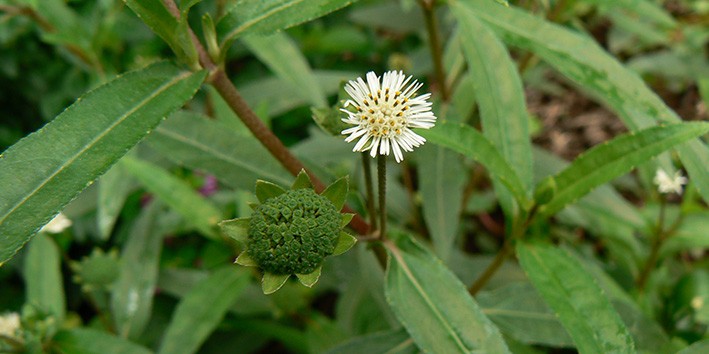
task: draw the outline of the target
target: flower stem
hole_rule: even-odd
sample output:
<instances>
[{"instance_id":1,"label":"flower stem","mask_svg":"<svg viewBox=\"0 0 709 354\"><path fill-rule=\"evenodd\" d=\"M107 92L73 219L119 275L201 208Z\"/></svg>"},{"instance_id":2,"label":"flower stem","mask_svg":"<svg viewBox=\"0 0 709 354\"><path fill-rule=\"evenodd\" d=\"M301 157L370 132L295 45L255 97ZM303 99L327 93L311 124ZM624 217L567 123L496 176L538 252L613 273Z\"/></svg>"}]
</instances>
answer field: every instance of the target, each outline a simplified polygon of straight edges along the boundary
<instances>
[{"instance_id":1,"label":"flower stem","mask_svg":"<svg viewBox=\"0 0 709 354\"><path fill-rule=\"evenodd\" d=\"M512 247L511 243L508 238L504 243L502 249L498 252L493 260L483 272L475 281L469 288L469 292L471 296L475 296L487 283L494 275L497 271L504 263L506 259L512 252Z\"/></svg>"},{"instance_id":2,"label":"flower stem","mask_svg":"<svg viewBox=\"0 0 709 354\"><path fill-rule=\"evenodd\" d=\"M371 168L368 154L366 152L362 152L361 155L363 168L363 172L365 180L366 196L366 201L367 211L369 215L370 231L376 230L377 226L377 216L375 207Z\"/></svg>"},{"instance_id":3,"label":"flower stem","mask_svg":"<svg viewBox=\"0 0 709 354\"><path fill-rule=\"evenodd\" d=\"M438 28L437 19L435 15L435 1L431 0L420 0L420 4L424 13L424 17L429 38L430 49L433 62L436 80L444 102L448 102L450 97L446 83L442 57L442 51L440 41L440 36Z\"/></svg>"},{"instance_id":4,"label":"flower stem","mask_svg":"<svg viewBox=\"0 0 709 354\"><path fill-rule=\"evenodd\" d=\"M377 162L378 162L378 187L379 209L380 222L379 229L379 239L386 239L386 224L387 220L386 199L386 155L379 154Z\"/></svg>"}]
</instances>

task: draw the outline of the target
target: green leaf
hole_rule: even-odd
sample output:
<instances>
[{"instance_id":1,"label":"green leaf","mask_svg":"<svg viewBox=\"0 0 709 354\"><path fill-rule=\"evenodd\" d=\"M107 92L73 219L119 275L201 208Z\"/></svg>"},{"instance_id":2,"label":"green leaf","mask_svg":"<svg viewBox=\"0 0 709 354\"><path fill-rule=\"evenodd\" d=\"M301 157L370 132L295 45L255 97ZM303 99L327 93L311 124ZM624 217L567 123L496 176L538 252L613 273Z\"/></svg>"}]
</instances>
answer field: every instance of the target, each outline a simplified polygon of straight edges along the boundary
<instances>
[{"instance_id":1,"label":"green leaf","mask_svg":"<svg viewBox=\"0 0 709 354\"><path fill-rule=\"evenodd\" d=\"M514 167L527 192L531 191L532 181L532 154L528 123L528 116L522 84L515 64L501 41L468 9L458 3L454 3L452 12L460 24L460 39L471 77L475 96L480 112L483 133L498 149L509 165ZM493 183L498 198L508 220L516 219L519 210L510 194L493 175Z\"/></svg>"},{"instance_id":2,"label":"green leaf","mask_svg":"<svg viewBox=\"0 0 709 354\"><path fill-rule=\"evenodd\" d=\"M472 80L475 98L479 106L483 134L497 147L504 158L515 169L527 192L532 188L532 151L528 123L529 119L521 80L514 64L501 41L464 6L454 3L453 13L460 24L460 39ZM493 182L498 198L508 220L517 219L519 210L509 192L505 190L499 180L493 175Z\"/></svg>"},{"instance_id":3,"label":"green leaf","mask_svg":"<svg viewBox=\"0 0 709 354\"><path fill-rule=\"evenodd\" d=\"M61 330L51 339L53 344L61 353L84 354L149 354L153 352L139 345L112 335L102 331L86 328L73 328L75 329Z\"/></svg>"},{"instance_id":4,"label":"green leaf","mask_svg":"<svg viewBox=\"0 0 709 354\"><path fill-rule=\"evenodd\" d=\"M348 175L344 177L340 178L327 187L321 194L329 200L334 204L337 210L341 210L345 203L349 188L349 180Z\"/></svg>"},{"instance_id":5,"label":"green leaf","mask_svg":"<svg viewBox=\"0 0 709 354\"><path fill-rule=\"evenodd\" d=\"M611 254L611 258L624 265L626 269L633 272L644 257L642 246L634 231L643 228L646 222L636 207L623 198L611 185L607 184L597 188L560 212L557 216L563 218L570 214L576 214L576 218L564 220L572 225L582 227L587 229L606 244ZM534 149L535 177L540 186L550 175L555 174L568 167L569 163L562 159L542 149Z\"/></svg>"},{"instance_id":6,"label":"green leaf","mask_svg":"<svg viewBox=\"0 0 709 354\"><path fill-rule=\"evenodd\" d=\"M226 266L215 271L206 279L201 282L182 299L175 310L164 336L158 354L165 354L177 353L181 354L195 353L222 320L228 309L244 291L249 283L249 273L240 271L236 266Z\"/></svg>"},{"instance_id":7,"label":"green leaf","mask_svg":"<svg viewBox=\"0 0 709 354\"><path fill-rule=\"evenodd\" d=\"M243 85L240 90L244 99L254 108L264 104L268 109L268 113L269 117L275 117L296 108L308 104L307 100L298 95L293 94L290 84L283 80L277 77L266 77L259 79L253 80ZM354 72L336 71L314 70L314 76L327 95L337 94L342 85L343 81L350 80L357 77L358 73Z\"/></svg>"},{"instance_id":8,"label":"green leaf","mask_svg":"<svg viewBox=\"0 0 709 354\"><path fill-rule=\"evenodd\" d=\"M357 240L355 237L343 231L341 231L337 243L333 251L332 256L336 256L344 253L350 249L356 244Z\"/></svg>"},{"instance_id":9,"label":"green leaf","mask_svg":"<svg viewBox=\"0 0 709 354\"><path fill-rule=\"evenodd\" d=\"M461 157L458 153L446 149L442 146L426 145L420 149L417 158L418 165L417 172L421 197L426 202L422 204L423 216L432 239L435 252L438 257L446 263L458 234L459 228L464 186L466 181L466 170Z\"/></svg>"},{"instance_id":10,"label":"green leaf","mask_svg":"<svg viewBox=\"0 0 709 354\"><path fill-rule=\"evenodd\" d=\"M347 226L352 220L353 219L355 214L351 213L343 213L345 214L341 214L342 219L341 220L341 227L343 228Z\"/></svg>"},{"instance_id":11,"label":"green leaf","mask_svg":"<svg viewBox=\"0 0 709 354\"><path fill-rule=\"evenodd\" d=\"M492 27L507 43L535 53L565 76L579 85L582 89L617 113L631 131L637 131L659 122L677 123L681 119L653 92L649 89L638 75L622 66L620 62L608 54L592 39L551 23L518 9L501 7L481 1L463 0L464 4L472 9L475 15ZM709 202L709 176L706 172L706 167L709 163L709 147L699 140L694 140L677 148L681 160L705 201Z\"/></svg>"},{"instance_id":12,"label":"green leaf","mask_svg":"<svg viewBox=\"0 0 709 354\"><path fill-rule=\"evenodd\" d=\"M296 177L291 187L291 190L299 189L304 188L313 188L313 186L309 176L305 171L306 170L301 170Z\"/></svg>"},{"instance_id":13,"label":"green leaf","mask_svg":"<svg viewBox=\"0 0 709 354\"><path fill-rule=\"evenodd\" d=\"M569 204L590 192L594 188L612 180L628 172L635 166L647 161L675 145L699 136L709 131L709 123L692 122L648 128L638 133L631 133L617 137L609 142L604 143L589 150L575 160L555 177L557 187L557 191L553 199L539 210L542 215L551 216Z\"/></svg>"},{"instance_id":14,"label":"green leaf","mask_svg":"<svg viewBox=\"0 0 709 354\"><path fill-rule=\"evenodd\" d=\"M263 276L262 281L262 289L263 293L267 295L275 292L281 288L286 282L291 275L278 275L266 272Z\"/></svg>"},{"instance_id":15,"label":"green leaf","mask_svg":"<svg viewBox=\"0 0 709 354\"><path fill-rule=\"evenodd\" d=\"M320 277L322 270L322 265L312 272L308 274L296 274L296 276L300 282L302 284L307 287L311 287L316 284L318 280Z\"/></svg>"},{"instance_id":16,"label":"green leaf","mask_svg":"<svg viewBox=\"0 0 709 354\"><path fill-rule=\"evenodd\" d=\"M261 180L257 180L255 189L255 193L260 203L262 203L271 198L274 198L279 196L286 192L284 189L277 185L270 182L265 181Z\"/></svg>"},{"instance_id":17,"label":"green leaf","mask_svg":"<svg viewBox=\"0 0 709 354\"><path fill-rule=\"evenodd\" d=\"M519 261L529 278L544 300L556 313L567 331L572 338L579 352L583 354L604 353L635 353L634 344L629 332L598 285L579 263L579 261L567 253L548 243L526 241L519 242L516 248Z\"/></svg>"},{"instance_id":18,"label":"green leaf","mask_svg":"<svg viewBox=\"0 0 709 354\"><path fill-rule=\"evenodd\" d=\"M385 289L387 300L397 317L407 330L416 343L424 352L439 353L468 353L473 352L510 353L498 330L482 312L459 279L433 255L405 235L399 243L401 248L389 243L384 243L391 256L387 271Z\"/></svg>"},{"instance_id":19,"label":"green leaf","mask_svg":"<svg viewBox=\"0 0 709 354\"><path fill-rule=\"evenodd\" d=\"M99 179L99 190L97 212L97 222L100 235L103 240L108 239L119 216L124 203L132 189L134 183L130 176L120 164L116 164Z\"/></svg>"},{"instance_id":20,"label":"green leaf","mask_svg":"<svg viewBox=\"0 0 709 354\"><path fill-rule=\"evenodd\" d=\"M468 8L457 3L453 3L453 13L460 24L462 48L467 61L469 70L473 78L474 93L479 107L482 121L483 133L499 150L509 164L515 167L518 176L528 192L532 187L532 153L528 122L529 121L522 83L515 65L505 47L492 31L479 20L475 16Z\"/></svg>"},{"instance_id":21,"label":"green leaf","mask_svg":"<svg viewBox=\"0 0 709 354\"><path fill-rule=\"evenodd\" d=\"M254 259L247 253L249 252L243 251L237 258L234 263L244 266L251 267L259 266L258 265Z\"/></svg>"},{"instance_id":22,"label":"green leaf","mask_svg":"<svg viewBox=\"0 0 709 354\"><path fill-rule=\"evenodd\" d=\"M497 148L479 132L468 125L446 122L440 122L433 128L429 130L420 130L416 132L431 142L432 142L463 154L479 162L484 166L509 189L515 198L518 204L526 208L530 202L523 184L519 177L506 161Z\"/></svg>"},{"instance_id":23,"label":"green leaf","mask_svg":"<svg viewBox=\"0 0 709 354\"><path fill-rule=\"evenodd\" d=\"M617 10L625 10L638 15L643 18L651 20L666 27L676 27L678 23L672 16L659 5L651 1L641 0L617 0L612 2L600 0L586 0L586 2L594 4L600 7L605 7L608 11L603 12L612 12L621 13ZM626 19L628 14L624 14Z\"/></svg>"},{"instance_id":24,"label":"green leaf","mask_svg":"<svg viewBox=\"0 0 709 354\"><path fill-rule=\"evenodd\" d=\"M11 258L34 233L94 180L103 173L162 120L167 115L182 105L194 94L204 80L206 73L202 72L195 74L183 72L173 65L163 62L124 75L86 94L46 126L18 142L0 155L0 178L3 182L0 188L0 264Z\"/></svg>"},{"instance_id":25,"label":"green leaf","mask_svg":"<svg viewBox=\"0 0 709 354\"><path fill-rule=\"evenodd\" d=\"M227 42L226 46L237 37L246 34L268 34L318 18L355 2L357 0L243 0L233 5L217 24L217 31L223 44Z\"/></svg>"},{"instance_id":26,"label":"green leaf","mask_svg":"<svg viewBox=\"0 0 709 354\"><path fill-rule=\"evenodd\" d=\"M155 130L147 140L150 145L172 160L193 169L199 169L213 174L221 181L233 187L237 187L251 189L257 179L264 179L285 185L290 182L289 174L261 144L258 140L250 136L240 135L228 129L224 129L222 124L215 122L204 116L186 112L179 112L170 117L167 121Z\"/></svg>"},{"instance_id":27,"label":"green leaf","mask_svg":"<svg viewBox=\"0 0 709 354\"><path fill-rule=\"evenodd\" d=\"M708 352L709 352L709 339L704 339L694 343L690 346L678 352L677 354L704 354Z\"/></svg>"},{"instance_id":28,"label":"green leaf","mask_svg":"<svg viewBox=\"0 0 709 354\"><path fill-rule=\"evenodd\" d=\"M163 242L163 232L157 227L159 211L164 207L159 201L153 201L145 208L132 226L126 242L122 249L120 263L120 271L119 276L112 289L111 308L118 334L123 337L136 338L142 334L151 316L153 300L158 276L160 258Z\"/></svg>"},{"instance_id":29,"label":"green leaf","mask_svg":"<svg viewBox=\"0 0 709 354\"><path fill-rule=\"evenodd\" d=\"M120 163L151 192L180 214L203 234L211 238L218 238L213 226L221 219L221 212L210 202L201 196L186 183L158 166L132 157L126 156Z\"/></svg>"},{"instance_id":30,"label":"green leaf","mask_svg":"<svg viewBox=\"0 0 709 354\"><path fill-rule=\"evenodd\" d=\"M681 223L674 234L661 245L660 252L660 257L663 258L681 251L696 249L705 249L709 248L709 222L709 212L698 212L696 213L690 213L685 215Z\"/></svg>"},{"instance_id":31,"label":"green leaf","mask_svg":"<svg viewBox=\"0 0 709 354\"><path fill-rule=\"evenodd\" d=\"M26 287L26 302L31 305L37 306L40 311L45 311L55 317L58 323L61 323L65 316L65 310L66 304L61 269L61 258L60 251L55 241L44 233L40 233L30 242L24 264L25 268L24 278Z\"/></svg>"},{"instance_id":32,"label":"green leaf","mask_svg":"<svg viewBox=\"0 0 709 354\"><path fill-rule=\"evenodd\" d=\"M483 313L495 323L505 335L509 336L522 343L531 344L537 344L555 347L573 347L573 342L553 312L538 294L532 285L528 283L512 283L489 292L481 292L475 297L483 309Z\"/></svg>"},{"instance_id":33,"label":"green leaf","mask_svg":"<svg viewBox=\"0 0 709 354\"><path fill-rule=\"evenodd\" d=\"M244 43L257 58L269 67L269 69L290 86L292 95L296 95L300 96L312 105L318 107L323 107L327 106L327 100L324 92L313 73L306 59L294 41L284 33L277 33L267 36L254 35L241 38Z\"/></svg>"},{"instance_id":34,"label":"green leaf","mask_svg":"<svg viewBox=\"0 0 709 354\"><path fill-rule=\"evenodd\" d=\"M244 243L247 241L249 224L251 219L249 218L236 218L222 221L218 224L224 234L237 241Z\"/></svg>"},{"instance_id":35,"label":"green leaf","mask_svg":"<svg viewBox=\"0 0 709 354\"><path fill-rule=\"evenodd\" d=\"M372 354L412 354L419 353L413 341L404 329L397 329L381 332L377 332L354 338L327 351L325 354L359 354L363 353Z\"/></svg>"},{"instance_id":36,"label":"green leaf","mask_svg":"<svg viewBox=\"0 0 709 354\"><path fill-rule=\"evenodd\" d=\"M192 63L195 58L196 50L191 40L186 40L186 29L169 11L162 0L124 0L128 7L155 33L165 41L179 58L187 63Z\"/></svg>"}]
</instances>

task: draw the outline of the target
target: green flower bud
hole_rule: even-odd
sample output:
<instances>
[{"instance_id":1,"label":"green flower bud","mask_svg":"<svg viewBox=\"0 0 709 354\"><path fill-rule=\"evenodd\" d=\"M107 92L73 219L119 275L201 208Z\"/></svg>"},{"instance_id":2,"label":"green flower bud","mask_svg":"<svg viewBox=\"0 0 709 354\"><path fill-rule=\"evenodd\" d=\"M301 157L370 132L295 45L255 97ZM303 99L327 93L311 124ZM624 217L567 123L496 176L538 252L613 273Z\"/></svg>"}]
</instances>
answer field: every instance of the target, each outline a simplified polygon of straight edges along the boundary
<instances>
[{"instance_id":1,"label":"green flower bud","mask_svg":"<svg viewBox=\"0 0 709 354\"><path fill-rule=\"evenodd\" d=\"M279 275L292 274L305 274L313 272L321 264L325 257L333 253L339 237L341 216L332 202L308 188L302 188L288 191L276 197L268 199L254 210L249 225L247 245L248 253L260 268L267 272Z\"/></svg>"}]
</instances>

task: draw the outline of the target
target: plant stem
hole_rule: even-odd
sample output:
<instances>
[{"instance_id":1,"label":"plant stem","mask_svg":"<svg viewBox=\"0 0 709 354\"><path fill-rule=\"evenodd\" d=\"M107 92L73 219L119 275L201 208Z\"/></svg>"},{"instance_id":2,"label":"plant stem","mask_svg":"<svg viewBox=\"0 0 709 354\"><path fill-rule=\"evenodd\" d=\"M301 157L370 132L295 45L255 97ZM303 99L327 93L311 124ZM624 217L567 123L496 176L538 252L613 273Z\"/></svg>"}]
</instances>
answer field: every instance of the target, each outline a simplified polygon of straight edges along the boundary
<instances>
[{"instance_id":1,"label":"plant stem","mask_svg":"<svg viewBox=\"0 0 709 354\"><path fill-rule=\"evenodd\" d=\"M202 44L192 30L189 29L190 36L198 53L200 64L211 73L210 77L211 83L229 106L262 144L294 177L303 169L308 173L317 192L322 192L325 186L312 172L308 171L304 166L283 144L280 140L257 116L245 101L222 68L213 62ZM347 206L342 210L347 213L354 213L355 215L349 226L359 234L363 235L367 233L370 228L367 222L357 213ZM181 14L174 0L164 0L166 6L173 16L179 19Z\"/></svg>"},{"instance_id":2,"label":"plant stem","mask_svg":"<svg viewBox=\"0 0 709 354\"><path fill-rule=\"evenodd\" d=\"M379 239L386 239L386 224L387 220L386 199L386 155L379 154L377 159L378 165L378 187L379 209L380 222L379 229Z\"/></svg>"},{"instance_id":3,"label":"plant stem","mask_svg":"<svg viewBox=\"0 0 709 354\"><path fill-rule=\"evenodd\" d=\"M650 254L637 280L636 285L639 292L643 292L649 278L650 273L656 266L657 262L659 259L659 253L663 243L668 238L672 231L664 232L664 227L666 203L666 199L664 195L660 195L660 208L658 218L658 222L655 231L655 236L652 243Z\"/></svg>"},{"instance_id":4,"label":"plant stem","mask_svg":"<svg viewBox=\"0 0 709 354\"><path fill-rule=\"evenodd\" d=\"M370 231L376 230L377 226L377 216L375 207L373 187L371 169L369 158L367 152L362 152L361 156L363 168L363 172L365 180L366 196L367 211L369 215Z\"/></svg>"},{"instance_id":5,"label":"plant stem","mask_svg":"<svg viewBox=\"0 0 709 354\"><path fill-rule=\"evenodd\" d=\"M504 263L506 259L512 252L512 247L509 239L504 242L502 249L498 252L493 260L483 272L469 288L469 292L471 296L475 296L487 283Z\"/></svg>"},{"instance_id":6,"label":"plant stem","mask_svg":"<svg viewBox=\"0 0 709 354\"><path fill-rule=\"evenodd\" d=\"M429 38L430 49L434 67L434 71L437 85L441 93L442 99L444 102L448 102L450 97L446 83L442 57L442 51L440 41L440 36L438 28L437 19L435 15L435 2L432 0L420 0L420 4L424 13L424 17Z\"/></svg>"}]
</instances>

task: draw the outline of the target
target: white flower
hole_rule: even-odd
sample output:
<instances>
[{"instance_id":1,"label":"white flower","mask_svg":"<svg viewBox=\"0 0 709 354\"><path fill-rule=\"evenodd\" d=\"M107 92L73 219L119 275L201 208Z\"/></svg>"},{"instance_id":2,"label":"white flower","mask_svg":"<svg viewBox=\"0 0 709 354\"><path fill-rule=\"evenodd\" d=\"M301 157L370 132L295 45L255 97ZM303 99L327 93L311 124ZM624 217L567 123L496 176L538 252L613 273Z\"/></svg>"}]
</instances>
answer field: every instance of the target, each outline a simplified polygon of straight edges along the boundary
<instances>
[{"instance_id":1,"label":"white flower","mask_svg":"<svg viewBox=\"0 0 709 354\"><path fill-rule=\"evenodd\" d=\"M60 233L64 230L72 225L72 221L66 217L63 213L59 213L48 223L40 230L40 232L51 233Z\"/></svg>"},{"instance_id":2,"label":"white flower","mask_svg":"<svg viewBox=\"0 0 709 354\"><path fill-rule=\"evenodd\" d=\"M14 338L19 330L21 325L20 318L19 314L15 312L11 312L0 316L0 336L11 337L9 338Z\"/></svg>"},{"instance_id":3,"label":"white flower","mask_svg":"<svg viewBox=\"0 0 709 354\"><path fill-rule=\"evenodd\" d=\"M416 91L423 85L415 80L410 83L411 76L407 77L400 71L390 71L383 74L381 81L373 71L366 74L367 83L361 78L350 81L345 86L345 91L353 98L345 102L344 107L353 105L355 112L342 108L341 111L349 115L341 121L355 126L344 130L340 133L348 136L344 141L349 142L359 139L352 151L365 151L369 150L372 157L376 157L377 151L381 155L389 155L392 149L397 162L404 160L402 150L411 151L425 142L424 138L413 132L411 128L420 128L427 129L433 127L436 119L431 109L432 103L427 101L432 94L428 93L415 97Z\"/></svg>"},{"instance_id":4,"label":"white flower","mask_svg":"<svg viewBox=\"0 0 709 354\"><path fill-rule=\"evenodd\" d=\"M681 171L675 172L674 176L670 177L664 170L658 169L654 178L653 182L658 185L658 189L660 193L669 193L674 192L681 195L682 193L682 185L687 184L687 178L681 175Z\"/></svg>"}]
</instances>

